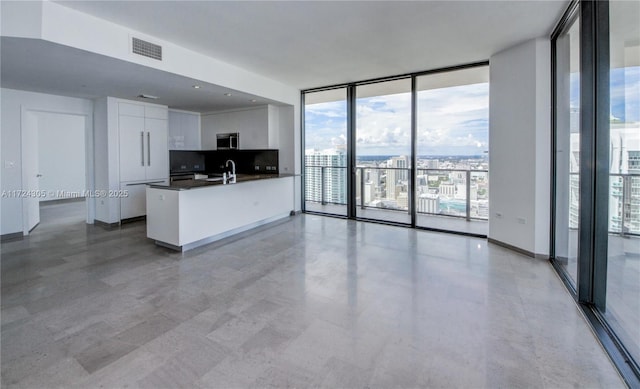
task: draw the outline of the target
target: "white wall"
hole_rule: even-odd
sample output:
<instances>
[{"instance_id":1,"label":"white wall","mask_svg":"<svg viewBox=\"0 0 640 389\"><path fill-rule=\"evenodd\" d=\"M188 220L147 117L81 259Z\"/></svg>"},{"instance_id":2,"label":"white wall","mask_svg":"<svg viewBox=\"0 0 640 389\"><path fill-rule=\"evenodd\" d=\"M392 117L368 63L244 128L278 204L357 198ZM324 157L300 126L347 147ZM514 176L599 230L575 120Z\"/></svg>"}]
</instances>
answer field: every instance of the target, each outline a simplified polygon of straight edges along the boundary
<instances>
[{"instance_id":1,"label":"white wall","mask_svg":"<svg viewBox=\"0 0 640 389\"><path fill-rule=\"evenodd\" d=\"M53 112L80 115L86 115L88 126L87 130L92 136L93 110L93 104L92 100L74 98L1 88L0 92L1 110L0 135L1 153L0 169L2 169L1 182L3 191L22 190L22 170L21 133L21 112L23 108L30 111ZM18 198L1 198L0 203L1 214L0 235L23 232L22 219L22 201ZM89 161L93 153L92 148L92 137L88 137L87 160L87 166L92 166L92 161ZM94 218L89 204L89 212L88 219ZM88 188L92 188L93 184L90 177Z\"/></svg>"},{"instance_id":2,"label":"white wall","mask_svg":"<svg viewBox=\"0 0 640 389\"><path fill-rule=\"evenodd\" d=\"M163 70L248 93L289 104L299 104L299 90L274 80L191 50L170 42L143 34L135 30L71 9L50 1L42 2L24 2L29 4L25 5L2 2L2 36L38 38L123 60ZM163 46L163 61L158 61L131 53L130 48L131 35L152 41Z\"/></svg>"},{"instance_id":3,"label":"white wall","mask_svg":"<svg viewBox=\"0 0 640 389\"><path fill-rule=\"evenodd\" d=\"M39 171L42 176L39 181L39 189L47 192L47 196L41 199L41 202L71 197L67 192L83 193L86 189L85 142L85 116L52 113L46 112L36 112L38 123L38 137Z\"/></svg>"},{"instance_id":4,"label":"white wall","mask_svg":"<svg viewBox=\"0 0 640 389\"><path fill-rule=\"evenodd\" d=\"M490 178L491 183L489 238L543 256L549 255L550 203L550 44L548 39L535 39L493 55L490 59Z\"/></svg>"}]
</instances>

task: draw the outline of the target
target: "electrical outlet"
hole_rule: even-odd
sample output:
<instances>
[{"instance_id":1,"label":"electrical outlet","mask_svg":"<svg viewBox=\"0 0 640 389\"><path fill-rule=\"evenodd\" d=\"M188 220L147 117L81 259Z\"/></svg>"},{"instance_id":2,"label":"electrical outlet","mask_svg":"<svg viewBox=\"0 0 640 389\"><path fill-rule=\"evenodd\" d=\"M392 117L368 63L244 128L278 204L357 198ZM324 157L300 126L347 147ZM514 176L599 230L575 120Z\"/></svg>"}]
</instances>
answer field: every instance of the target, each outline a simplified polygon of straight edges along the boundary
<instances>
[{"instance_id":1,"label":"electrical outlet","mask_svg":"<svg viewBox=\"0 0 640 389\"><path fill-rule=\"evenodd\" d=\"M522 225L526 224L526 219L521 217L519 217L518 216L517 221L519 224L524 224Z\"/></svg>"}]
</instances>

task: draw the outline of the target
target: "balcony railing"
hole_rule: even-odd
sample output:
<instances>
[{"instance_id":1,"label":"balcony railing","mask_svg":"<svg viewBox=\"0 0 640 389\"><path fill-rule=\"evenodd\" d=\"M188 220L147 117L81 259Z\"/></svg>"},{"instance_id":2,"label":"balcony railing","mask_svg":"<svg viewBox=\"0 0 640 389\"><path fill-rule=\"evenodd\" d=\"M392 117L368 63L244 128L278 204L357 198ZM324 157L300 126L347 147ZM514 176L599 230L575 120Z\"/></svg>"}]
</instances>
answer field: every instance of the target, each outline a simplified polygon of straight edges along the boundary
<instances>
[{"instance_id":1,"label":"balcony railing","mask_svg":"<svg viewBox=\"0 0 640 389\"><path fill-rule=\"evenodd\" d=\"M609 224L608 229L610 234L618 234L624 236L640 236L640 219L632 216L640 213L640 191L634 192L633 188L640 185L640 174L630 173L632 174L609 174ZM579 185L570 188L577 193L571 193L570 209L569 212L574 215L570 220L569 229L577 229L578 225L578 216L579 204L577 200L579 196ZM571 172L569 177L579 177L579 172Z\"/></svg>"},{"instance_id":2,"label":"balcony railing","mask_svg":"<svg viewBox=\"0 0 640 389\"><path fill-rule=\"evenodd\" d=\"M356 170L356 183L359 193L356 197L356 204L362 209L373 208L401 212L409 212L410 193L414 193L417 214L448 216L473 220L488 220L488 203L489 193L488 170L437 169L421 168L416 169L416 181L417 191L411 192L409 185L409 179L412 169L407 168L373 167L358 166ZM640 174L610 174L610 211L617 211L609 216L609 232L614 234L640 236L640 221L636 216L640 211ZM343 166L327 166L307 165L305 171L306 201L320 203L347 206L347 168ZM577 221L579 204L574 201L570 204L569 211ZM388 179L393 176L395 182L393 191L388 190ZM397 195L395 186L399 184L401 188ZM372 184L374 188L367 188L366 184ZM580 173L569 173L577 177ZM401 192L407 195L398 196ZM577 184L574 190L579 190Z\"/></svg>"},{"instance_id":3,"label":"balcony railing","mask_svg":"<svg viewBox=\"0 0 640 389\"><path fill-rule=\"evenodd\" d=\"M488 220L488 170L436 169L416 169L416 192L410 189L409 179L413 169L405 168L358 166L356 170L356 183L358 190L356 197L356 205L362 209L382 209L399 212L409 212L409 204L411 197L416 196L416 212L420 214L446 216L476 220ZM324 204L346 205L346 167L307 165L305 172L306 201ZM329 184L342 186L340 193L344 193L344 199L329 190ZM393 181L393 188L389 187L391 180ZM338 197L342 201L335 201Z\"/></svg>"},{"instance_id":4,"label":"balcony railing","mask_svg":"<svg viewBox=\"0 0 640 389\"><path fill-rule=\"evenodd\" d=\"M341 205L346 205L347 179L347 166L330 166L305 165L305 201L314 202L324 205L328 204ZM328 174L330 174L331 180L326 179ZM335 189L332 184L336 181Z\"/></svg>"}]
</instances>

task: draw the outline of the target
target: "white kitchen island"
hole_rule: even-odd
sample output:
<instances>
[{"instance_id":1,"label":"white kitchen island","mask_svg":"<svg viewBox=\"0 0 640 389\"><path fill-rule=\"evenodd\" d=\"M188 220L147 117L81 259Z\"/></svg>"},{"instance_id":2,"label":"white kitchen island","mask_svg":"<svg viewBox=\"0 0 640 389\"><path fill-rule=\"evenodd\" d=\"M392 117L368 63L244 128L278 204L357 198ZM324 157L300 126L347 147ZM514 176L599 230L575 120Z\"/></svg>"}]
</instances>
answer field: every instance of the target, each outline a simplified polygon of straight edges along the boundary
<instances>
[{"instance_id":1,"label":"white kitchen island","mask_svg":"<svg viewBox=\"0 0 640 389\"><path fill-rule=\"evenodd\" d=\"M146 188L147 208L147 237L154 240L157 244L181 251L185 251L289 216L294 209L294 177L281 175L275 177L243 180L233 184L215 184L189 187L153 185Z\"/></svg>"}]
</instances>

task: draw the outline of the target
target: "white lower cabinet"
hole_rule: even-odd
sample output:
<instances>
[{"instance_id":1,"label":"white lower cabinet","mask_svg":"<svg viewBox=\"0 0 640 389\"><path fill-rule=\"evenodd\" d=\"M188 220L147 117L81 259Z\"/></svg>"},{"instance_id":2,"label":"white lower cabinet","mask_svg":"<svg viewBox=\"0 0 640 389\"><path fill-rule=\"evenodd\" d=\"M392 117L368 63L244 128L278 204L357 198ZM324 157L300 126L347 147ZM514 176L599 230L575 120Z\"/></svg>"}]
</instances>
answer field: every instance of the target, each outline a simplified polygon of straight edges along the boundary
<instances>
[{"instance_id":1,"label":"white lower cabinet","mask_svg":"<svg viewBox=\"0 0 640 389\"><path fill-rule=\"evenodd\" d=\"M157 180L153 181L121 183L121 189L120 193L122 196L120 202L121 220L139 217L146 215L146 189L148 184L157 184L168 185L168 179L163 180Z\"/></svg>"}]
</instances>

